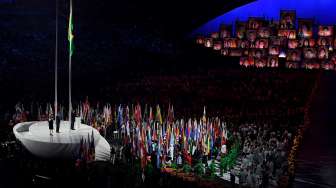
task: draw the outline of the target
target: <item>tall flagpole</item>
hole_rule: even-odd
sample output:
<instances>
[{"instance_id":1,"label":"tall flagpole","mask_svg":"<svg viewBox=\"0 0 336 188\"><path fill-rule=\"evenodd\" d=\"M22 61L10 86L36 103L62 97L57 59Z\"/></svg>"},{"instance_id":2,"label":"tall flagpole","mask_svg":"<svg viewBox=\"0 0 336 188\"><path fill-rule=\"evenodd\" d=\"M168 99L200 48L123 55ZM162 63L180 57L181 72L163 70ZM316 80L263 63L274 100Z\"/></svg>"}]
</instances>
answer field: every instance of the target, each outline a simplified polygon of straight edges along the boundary
<instances>
[{"instance_id":1,"label":"tall flagpole","mask_svg":"<svg viewBox=\"0 0 336 188\"><path fill-rule=\"evenodd\" d=\"M68 111L69 115L68 113L69 120L69 124L71 127L71 123L72 117L71 118L72 113L72 109L71 96L71 67L72 57L71 59L72 53L70 48L69 53L69 81L68 79L69 83L69 113ZM73 19L71 18L72 16L72 0L70 0L70 18L68 19ZM69 23L69 28L70 26L70 25ZM68 21L70 22L70 20ZM70 40L69 42L71 42Z\"/></svg>"},{"instance_id":2,"label":"tall flagpole","mask_svg":"<svg viewBox=\"0 0 336 188\"><path fill-rule=\"evenodd\" d=\"M54 111L54 117L56 120L56 118L58 111L57 112L58 104L58 73L58 0L56 0L56 32L55 37L56 41L55 46L55 92Z\"/></svg>"}]
</instances>

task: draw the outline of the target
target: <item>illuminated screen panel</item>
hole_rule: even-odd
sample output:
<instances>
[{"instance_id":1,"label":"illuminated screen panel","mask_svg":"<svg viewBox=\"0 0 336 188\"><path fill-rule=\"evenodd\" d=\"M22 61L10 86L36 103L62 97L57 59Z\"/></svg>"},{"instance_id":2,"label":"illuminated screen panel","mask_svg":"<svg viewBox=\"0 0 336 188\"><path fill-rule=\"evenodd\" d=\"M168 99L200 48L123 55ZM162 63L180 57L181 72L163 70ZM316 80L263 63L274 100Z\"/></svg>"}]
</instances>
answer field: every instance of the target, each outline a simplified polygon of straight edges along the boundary
<instances>
[{"instance_id":1,"label":"illuminated screen panel","mask_svg":"<svg viewBox=\"0 0 336 188\"><path fill-rule=\"evenodd\" d=\"M305 48L310 47L315 47L316 41L315 43L315 39L301 39L299 43L299 47Z\"/></svg>"},{"instance_id":2,"label":"illuminated screen panel","mask_svg":"<svg viewBox=\"0 0 336 188\"><path fill-rule=\"evenodd\" d=\"M234 57L241 57L243 54L243 50L239 49L231 49L229 53L229 56Z\"/></svg>"},{"instance_id":3,"label":"illuminated screen panel","mask_svg":"<svg viewBox=\"0 0 336 188\"><path fill-rule=\"evenodd\" d=\"M250 47L250 42L247 40L243 40L239 39L238 41L237 39L237 44L238 48L240 48L245 49Z\"/></svg>"},{"instance_id":4,"label":"illuminated screen panel","mask_svg":"<svg viewBox=\"0 0 336 188\"><path fill-rule=\"evenodd\" d=\"M213 46L213 39L211 38L206 38L204 44L204 46L208 48L212 48Z\"/></svg>"},{"instance_id":5,"label":"illuminated screen panel","mask_svg":"<svg viewBox=\"0 0 336 188\"><path fill-rule=\"evenodd\" d=\"M294 61L296 62L301 61L301 50L293 49L289 49L287 52L287 61Z\"/></svg>"},{"instance_id":6,"label":"illuminated screen panel","mask_svg":"<svg viewBox=\"0 0 336 188\"><path fill-rule=\"evenodd\" d=\"M327 47L332 46L332 44L333 38L331 37L319 37L317 41L317 44L320 46L329 46Z\"/></svg>"},{"instance_id":7,"label":"illuminated screen panel","mask_svg":"<svg viewBox=\"0 0 336 188\"><path fill-rule=\"evenodd\" d=\"M225 39L223 38L228 38L232 37L232 25L221 24L220 26L220 30L219 32L220 38Z\"/></svg>"},{"instance_id":8,"label":"illuminated screen panel","mask_svg":"<svg viewBox=\"0 0 336 188\"><path fill-rule=\"evenodd\" d=\"M248 57L241 57L240 60L240 65L243 66L247 67L252 66L254 66L254 58Z\"/></svg>"},{"instance_id":9,"label":"illuminated screen panel","mask_svg":"<svg viewBox=\"0 0 336 188\"><path fill-rule=\"evenodd\" d=\"M261 38L269 38L271 35L271 29L268 27L261 27L260 29L259 27L258 33L258 37Z\"/></svg>"},{"instance_id":10,"label":"illuminated screen panel","mask_svg":"<svg viewBox=\"0 0 336 188\"><path fill-rule=\"evenodd\" d=\"M268 39L257 39L256 42L255 47L261 49L267 49L269 45L268 44Z\"/></svg>"},{"instance_id":11,"label":"illuminated screen panel","mask_svg":"<svg viewBox=\"0 0 336 188\"><path fill-rule=\"evenodd\" d=\"M299 47L299 41L294 39L289 39L288 42L288 48L291 49L295 49Z\"/></svg>"},{"instance_id":12,"label":"illuminated screen panel","mask_svg":"<svg viewBox=\"0 0 336 188\"><path fill-rule=\"evenodd\" d=\"M278 67L278 63L279 65L278 60L278 56L270 56L269 55L268 60L267 66L270 67L274 67L272 68L277 67Z\"/></svg>"},{"instance_id":13,"label":"illuminated screen panel","mask_svg":"<svg viewBox=\"0 0 336 188\"><path fill-rule=\"evenodd\" d=\"M296 69L300 67L298 62L293 62L287 61L286 63L286 67L292 69Z\"/></svg>"},{"instance_id":14,"label":"illuminated screen panel","mask_svg":"<svg viewBox=\"0 0 336 188\"><path fill-rule=\"evenodd\" d=\"M274 46L270 46L269 49L269 55L276 56L278 56L280 52L280 47L278 46L272 45Z\"/></svg>"},{"instance_id":15,"label":"illuminated screen panel","mask_svg":"<svg viewBox=\"0 0 336 188\"><path fill-rule=\"evenodd\" d=\"M323 37L332 37L334 33L334 27L332 26L319 26L318 31L318 36Z\"/></svg>"},{"instance_id":16,"label":"illuminated screen panel","mask_svg":"<svg viewBox=\"0 0 336 188\"><path fill-rule=\"evenodd\" d=\"M221 50L223 45L222 46L222 41L215 41L213 47L214 50L216 51L220 51Z\"/></svg>"},{"instance_id":17,"label":"illuminated screen panel","mask_svg":"<svg viewBox=\"0 0 336 188\"><path fill-rule=\"evenodd\" d=\"M264 22L265 22L264 18L260 17L249 17L248 22L248 29L254 30L258 30L260 28L264 26Z\"/></svg>"},{"instance_id":18,"label":"illuminated screen panel","mask_svg":"<svg viewBox=\"0 0 336 188\"><path fill-rule=\"evenodd\" d=\"M254 42L256 40L257 36L257 31L255 30L247 30L246 35L247 33L247 38L250 42Z\"/></svg>"},{"instance_id":19,"label":"illuminated screen panel","mask_svg":"<svg viewBox=\"0 0 336 188\"><path fill-rule=\"evenodd\" d=\"M224 39L223 40L223 47L226 48L237 48L237 39L235 38L226 38Z\"/></svg>"},{"instance_id":20,"label":"illuminated screen panel","mask_svg":"<svg viewBox=\"0 0 336 188\"><path fill-rule=\"evenodd\" d=\"M296 30L289 30L285 29L282 29L278 30L278 36L281 37L285 37L289 39L296 39Z\"/></svg>"},{"instance_id":21,"label":"illuminated screen panel","mask_svg":"<svg viewBox=\"0 0 336 188\"><path fill-rule=\"evenodd\" d=\"M292 10L281 10L280 13L280 29L295 29L296 13L296 11Z\"/></svg>"},{"instance_id":22,"label":"illuminated screen panel","mask_svg":"<svg viewBox=\"0 0 336 188\"><path fill-rule=\"evenodd\" d=\"M271 37L270 40L270 45L276 46L274 45L281 46L286 46L287 44L287 38L285 37Z\"/></svg>"},{"instance_id":23,"label":"illuminated screen panel","mask_svg":"<svg viewBox=\"0 0 336 188\"><path fill-rule=\"evenodd\" d=\"M238 39L242 39L245 38L247 26L247 23L245 22L237 21L236 24L236 28L235 26L236 30L236 36Z\"/></svg>"},{"instance_id":24,"label":"illuminated screen panel","mask_svg":"<svg viewBox=\"0 0 336 188\"><path fill-rule=\"evenodd\" d=\"M336 67L336 52L335 52L331 54L330 63L334 64Z\"/></svg>"},{"instance_id":25,"label":"illuminated screen panel","mask_svg":"<svg viewBox=\"0 0 336 188\"><path fill-rule=\"evenodd\" d=\"M312 38L313 36L313 20L311 19L298 19L298 36L301 38Z\"/></svg>"},{"instance_id":26,"label":"illuminated screen panel","mask_svg":"<svg viewBox=\"0 0 336 188\"><path fill-rule=\"evenodd\" d=\"M302 64L302 68L311 69L319 69L320 67L320 63L319 63L315 60L311 60L307 59L303 61Z\"/></svg>"},{"instance_id":27,"label":"illuminated screen panel","mask_svg":"<svg viewBox=\"0 0 336 188\"><path fill-rule=\"evenodd\" d=\"M255 58L255 59L254 63L255 61L255 66L259 68L262 68L267 66L267 59L265 58Z\"/></svg>"},{"instance_id":28,"label":"illuminated screen panel","mask_svg":"<svg viewBox=\"0 0 336 188\"><path fill-rule=\"evenodd\" d=\"M225 49L221 49L221 55L224 56L229 56L229 49L227 48L223 48Z\"/></svg>"},{"instance_id":29,"label":"illuminated screen panel","mask_svg":"<svg viewBox=\"0 0 336 188\"><path fill-rule=\"evenodd\" d=\"M328 59L329 55L329 52L327 47L322 47L322 46L318 48L318 52L317 56L318 54L318 59L319 59L323 60Z\"/></svg>"},{"instance_id":30,"label":"illuminated screen panel","mask_svg":"<svg viewBox=\"0 0 336 188\"><path fill-rule=\"evenodd\" d=\"M219 39L219 32L212 32L210 36L211 38L215 39Z\"/></svg>"},{"instance_id":31,"label":"illuminated screen panel","mask_svg":"<svg viewBox=\"0 0 336 188\"><path fill-rule=\"evenodd\" d=\"M267 54L265 49L250 49L249 51L249 55L250 57L259 58L265 57Z\"/></svg>"},{"instance_id":32,"label":"illuminated screen panel","mask_svg":"<svg viewBox=\"0 0 336 188\"><path fill-rule=\"evenodd\" d=\"M317 52L315 48L304 48L303 51L305 60L306 59L313 59L317 58Z\"/></svg>"},{"instance_id":33,"label":"illuminated screen panel","mask_svg":"<svg viewBox=\"0 0 336 188\"><path fill-rule=\"evenodd\" d=\"M198 36L196 39L196 43L201 45L204 44L205 40L206 39L202 36Z\"/></svg>"}]
</instances>

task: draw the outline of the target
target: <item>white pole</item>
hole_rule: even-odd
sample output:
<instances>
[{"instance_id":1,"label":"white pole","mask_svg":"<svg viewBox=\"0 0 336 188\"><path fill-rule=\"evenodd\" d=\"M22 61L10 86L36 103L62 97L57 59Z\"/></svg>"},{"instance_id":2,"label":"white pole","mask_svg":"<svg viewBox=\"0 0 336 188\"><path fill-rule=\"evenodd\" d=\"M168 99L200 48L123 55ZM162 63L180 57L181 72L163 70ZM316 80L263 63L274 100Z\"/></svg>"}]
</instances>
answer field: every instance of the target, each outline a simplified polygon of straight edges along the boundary
<instances>
[{"instance_id":1,"label":"white pole","mask_svg":"<svg viewBox=\"0 0 336 188\"><path fill-rule=\"evenodd\" d=\"M69 124L71 127L71 123L72 117L71 118L72 113L72 109L71 96L71 53L69 50L69 113L68 111L69 115L68 114L69 118ZM72 0L70 0L70 11L72 11Z\"/></svg>"},{"instance_id":2,"label":"white pole","mask_svg":"<svg viewBox=\"0 0 336 188\"><path fill-rule=\"evenodd\" d=\"M56 119L58 103L58 72L58 0L56 0L56 30L55 37L56 41L55 48L55 98L54 109L55 107L54 114L54 119Z\"/></svg>"}]
</instances>

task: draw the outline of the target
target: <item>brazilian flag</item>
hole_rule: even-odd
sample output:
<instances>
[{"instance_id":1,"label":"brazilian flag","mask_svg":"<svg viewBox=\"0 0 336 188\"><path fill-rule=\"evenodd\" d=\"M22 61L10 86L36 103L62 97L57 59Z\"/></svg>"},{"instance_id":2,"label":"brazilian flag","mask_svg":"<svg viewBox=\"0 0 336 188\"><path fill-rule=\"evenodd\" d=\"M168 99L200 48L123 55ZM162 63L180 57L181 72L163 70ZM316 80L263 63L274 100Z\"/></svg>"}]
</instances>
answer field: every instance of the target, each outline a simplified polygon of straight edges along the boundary
<instances>
[{"instance_id":1,"label":"brazilian flag","mask_svg":"<svg viewBox=\"0 0 336 188\"><path fill-rule=\"evenodd\" d=\"M69 55L72 56L74 51L74 44L73 39L74 41L73 28L73 23L72 8L72 1L70 1L71 5L70 3L70 14L69 18L68 33L69 49Z\"/></svg>"}]
</instances>

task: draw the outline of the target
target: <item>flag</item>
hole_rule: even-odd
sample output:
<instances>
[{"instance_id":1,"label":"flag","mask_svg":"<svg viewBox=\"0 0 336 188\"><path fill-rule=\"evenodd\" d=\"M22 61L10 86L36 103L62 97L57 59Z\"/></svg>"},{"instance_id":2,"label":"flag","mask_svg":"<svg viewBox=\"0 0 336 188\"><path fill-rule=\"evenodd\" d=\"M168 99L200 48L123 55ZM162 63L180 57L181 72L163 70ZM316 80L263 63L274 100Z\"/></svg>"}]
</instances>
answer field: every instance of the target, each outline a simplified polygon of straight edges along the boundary
<instances>
[{"instance_id":1,"label":"flag","mask_svg":"<svg viewBox=\"0 0 336 188\"><path fill-rule=\"evenodd\" d=\"M74 51L74 45L73 38L74 40L73 29L73 22L72 7L72 0L70 0L70 13L69 18L68 33L69 49L69 55L72 56Z\"/></svg>"}]
</instances>

